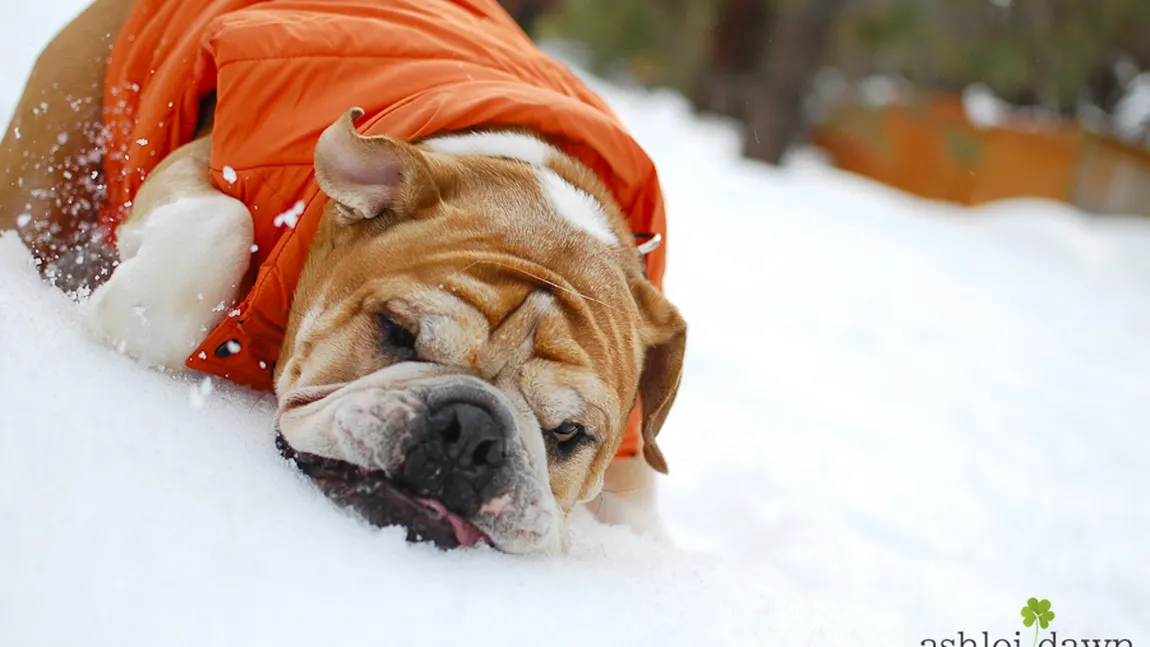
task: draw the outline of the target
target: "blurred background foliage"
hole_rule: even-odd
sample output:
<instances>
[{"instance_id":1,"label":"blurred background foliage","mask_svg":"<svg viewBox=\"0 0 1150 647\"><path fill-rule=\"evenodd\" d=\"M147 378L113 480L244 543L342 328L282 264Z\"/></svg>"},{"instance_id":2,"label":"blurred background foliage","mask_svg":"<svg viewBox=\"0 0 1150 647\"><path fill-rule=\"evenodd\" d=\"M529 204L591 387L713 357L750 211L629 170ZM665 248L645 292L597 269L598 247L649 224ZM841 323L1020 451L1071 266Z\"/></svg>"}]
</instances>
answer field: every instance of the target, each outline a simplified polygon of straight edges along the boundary
<instances>
[{"instance_id":1,"label":"blurred background foliage","mask_svg":"<svg viewBox=\"0 0 1150 647\"><path fill-rule=\"evenodd\" d=\"M1077 119L1095 129L1111 130L1116 107L1141 71L1150 69L1150 0L509 0L505 3L534 37L583 43L594 71L608 76L623 73L647 85L671 87L686 94L699 110L735 117L747 127L747 155L774 162L810 124L809 110L803 110L818 76L831 69L840 86L851 87L877 77L895 78L921 92L958 93L975 84L987 87L1003 103L1058 118ZM1150 140L1144 126L1135 137L1144 144Z\"/></svg>"},{"instance_id":2,"label":"blurred background foliage","mask_svg":"<svg viewBox=\"0 0 1150 647\"><path fill-rule=\"evenodd\" d=\"M1115 77L1115 68L1125 62L1143 69L1150 68L1150 3L1142 0L869 0L857 3L841 18L834 63L854 74L894 73L924 87L952 90L980 82L1014 105L1038 105L1067 116L1075 114L1081 101L1112 108L1122 80Z\"/></svg>"},{"instance_id":3,"label":"blurred background foliage","mask_svg":"<svg viewBox=\"0 0 1150 647\"><path fill-rule=\"evenodd\" d=\"M558 7L540 20L535 32L538 37L558 39L580 43L586 46L593 70L601 74L610 74L625 71L644 83L686 90L699 73L710 24L713 16L715 0L577 0L555 3Z\"/></svg>"}]
</instances>

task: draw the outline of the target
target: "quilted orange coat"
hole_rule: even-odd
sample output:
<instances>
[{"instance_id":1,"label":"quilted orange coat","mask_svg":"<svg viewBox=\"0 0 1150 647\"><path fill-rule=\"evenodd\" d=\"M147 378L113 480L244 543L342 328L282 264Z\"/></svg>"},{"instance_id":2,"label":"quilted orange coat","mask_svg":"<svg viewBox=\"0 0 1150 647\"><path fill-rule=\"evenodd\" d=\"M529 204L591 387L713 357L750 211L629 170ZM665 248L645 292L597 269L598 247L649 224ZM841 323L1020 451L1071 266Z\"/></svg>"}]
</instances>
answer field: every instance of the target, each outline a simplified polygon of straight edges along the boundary
<instances>
[{"instance_id":1,"label":"quilted orange coat","mask_svg":"<svg viewBox=\"0 0 1150 647\"><path fill-rule=\"evenodd\" d=\"M254 216L256 244L243 300L188 359L186 366L259 389L270 389L292 296L325 202L313 177L313 150L320 133L353 105L365 109L361 132L410 139L482 125L529 126L594 170L612 191L635 232L666 232L663 204L654 165L607 106L567 69L539 51L495 0L139 0L114 44L107 72L104 110L108 141L105 163L108 197L101 220L110 229L121 220L145 177L168 153L192 139L203 97L217 92L211 168L213 182L221 191L244 202ZM648 277L661 289L666 245L647 256ZM620 455L634 455L638 447L639 415L634 411ZM295 224L277 215L302 209Z\"/></svg>"}]
</instances>

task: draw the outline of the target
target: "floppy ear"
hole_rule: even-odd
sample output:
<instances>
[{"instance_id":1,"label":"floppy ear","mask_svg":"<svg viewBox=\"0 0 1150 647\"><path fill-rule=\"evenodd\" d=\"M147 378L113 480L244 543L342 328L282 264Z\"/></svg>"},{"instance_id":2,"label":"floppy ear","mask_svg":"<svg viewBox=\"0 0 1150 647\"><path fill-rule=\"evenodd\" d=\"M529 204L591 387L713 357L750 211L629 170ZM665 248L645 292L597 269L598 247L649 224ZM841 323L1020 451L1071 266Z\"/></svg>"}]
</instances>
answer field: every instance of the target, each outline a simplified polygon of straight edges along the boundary
<instances>
[{"instance_id":1,"label":"floppy ear","mask_svg":"<svg viewBox=\"0 0 1150 647\"><path fill-rule=\"evenodd\" d=\"M314 159L316 179L322 191L339 205L339 220L344 223L375 218L386 211L398 214L412 211L438 196L427 162L419 150L407 143L384 136L365 137L355 130L354 122L365 113L359 108L352 108L322 133L315 148Z\"/></svg>"},{"instance_id":2,"label":"floppy ear","mask_svg":"<svg viewBox=\"0 0 1150 647\"><path fill-rule=\"evenodd\" d=\"M642 405L642 434L644 458L651 468L663 474L668 472L666 461L656 442L656 438L675 400L681 380L686 343L687 325L677 309L648 281L639 279L632 282L632 292L644 320L641 325L643 338L646 349L639 385L639 393Z\"/></svg>"}]
</instances>

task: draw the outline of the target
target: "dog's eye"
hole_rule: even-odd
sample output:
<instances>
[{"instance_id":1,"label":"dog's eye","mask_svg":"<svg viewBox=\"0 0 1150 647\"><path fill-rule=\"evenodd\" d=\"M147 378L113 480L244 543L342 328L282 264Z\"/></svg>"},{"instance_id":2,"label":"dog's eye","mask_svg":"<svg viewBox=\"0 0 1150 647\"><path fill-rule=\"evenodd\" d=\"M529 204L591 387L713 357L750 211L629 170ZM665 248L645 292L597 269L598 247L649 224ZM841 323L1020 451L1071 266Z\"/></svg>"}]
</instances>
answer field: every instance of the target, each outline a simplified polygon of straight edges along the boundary
<instances>
[{"instance_id":1,"label":"dog's eye","mask_svg":"<svg viewBox=\"0 0 1150 647\"><path fill-rule=\"evenodd\" d=\"M382 343L391 348L404 348L409 349L414 348L416 341L416 335L386 315L380 314L378 317L380 324Z\"/></svg>"},{"instance_id":2,"label":"dog's eye","mask_svg":"<svg viewBox=\"0 0 1150 647\"><path fill-rule=\"evenodd\" d=\"M576 449L581 446L586 442L592 440L592 436L582 424L571 422L565 422L549 432L556 442L555 446L558 457L562 459L566 458Z\"/></svg>"},{"instance_id":3,"label":"dog's eye","mask_svg":"<svg viewBox=\"0 0 1150 647\"><path fill-rule=\"evenodd\" d=\"M569 442L586 433L586 428L577 423L570 422L566 422L551 432L560 443Z\"/></svg>"}]
</instances>

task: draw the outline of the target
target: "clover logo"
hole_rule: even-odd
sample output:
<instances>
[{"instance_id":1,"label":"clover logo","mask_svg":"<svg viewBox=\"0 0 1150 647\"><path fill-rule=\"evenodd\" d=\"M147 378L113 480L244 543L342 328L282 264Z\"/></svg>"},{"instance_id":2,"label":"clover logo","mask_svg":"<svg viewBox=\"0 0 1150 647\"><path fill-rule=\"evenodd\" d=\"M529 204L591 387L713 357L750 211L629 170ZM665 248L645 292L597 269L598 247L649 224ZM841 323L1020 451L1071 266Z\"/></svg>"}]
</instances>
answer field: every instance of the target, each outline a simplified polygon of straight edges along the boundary
<instances>
[{"instance_id":1,"label":"clover logo","mask_svg":"<svg viewBox=\"0 0 1150 647\"><path fill-rule=\"evenodd\" d=\"M1037 643L1039 627L1042 629L1048 628L1050 622L1055 618L1055 614L1051 610L1051 603L1048 599L1038 600L1037 598L1031 597L1021 611L1024 626L1029 627L1035 624L1035 637L1034 644Z\"/></svg>"}]
</instances>

